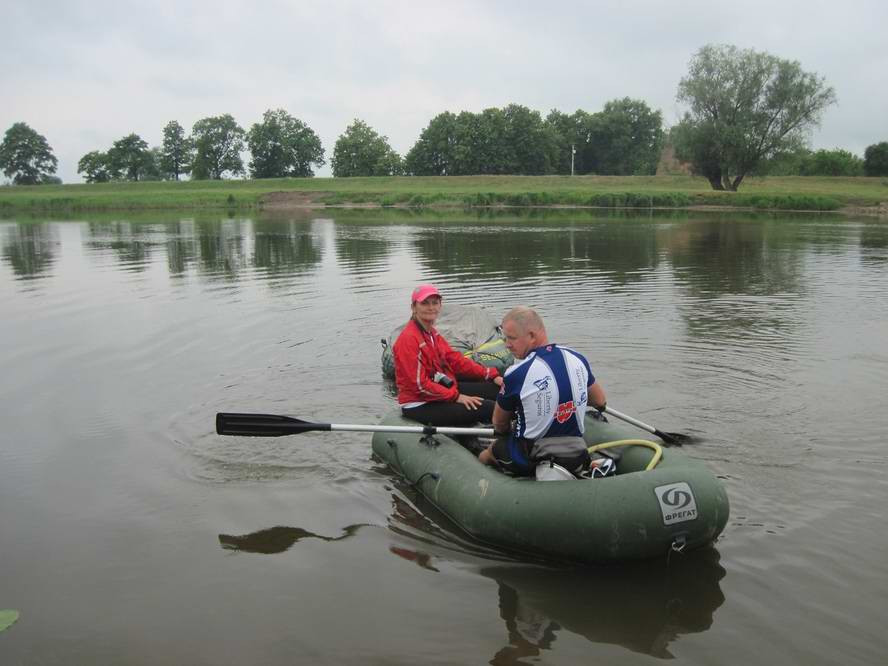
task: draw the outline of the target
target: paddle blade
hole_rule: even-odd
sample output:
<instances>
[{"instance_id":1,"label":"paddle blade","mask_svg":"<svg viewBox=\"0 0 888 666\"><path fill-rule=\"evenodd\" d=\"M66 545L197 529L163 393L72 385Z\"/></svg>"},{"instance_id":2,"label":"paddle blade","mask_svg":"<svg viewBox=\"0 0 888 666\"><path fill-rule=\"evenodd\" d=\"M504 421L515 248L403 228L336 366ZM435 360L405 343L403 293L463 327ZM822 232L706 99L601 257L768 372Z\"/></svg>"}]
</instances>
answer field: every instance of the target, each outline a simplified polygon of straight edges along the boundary
<instances>
[{"instance_id":1,"label":"paddle blade","mask_svg":"<svg viewBox=\"0 0 888 666\"><path fill-rule=\"evenodd\" d=\"M688 435L680 433L668 432L663 432L657 429L654 434L663 440L667 444L674 446L683 446L681 445L692 443L692 438Z\"/></svg>"},{"instance_id":2,"label":"paddle blade","mask_svg":"<svg viewBox=\"0 0 888 666\"><path fill-rule=\"evenodd\" d=\"M330 430L330 424L312 423L290 417L279 415L236 413L216 413L216 432L220 435L229 435L263 437L278 437L312 431Z\"/></svg>"}]
</instances>

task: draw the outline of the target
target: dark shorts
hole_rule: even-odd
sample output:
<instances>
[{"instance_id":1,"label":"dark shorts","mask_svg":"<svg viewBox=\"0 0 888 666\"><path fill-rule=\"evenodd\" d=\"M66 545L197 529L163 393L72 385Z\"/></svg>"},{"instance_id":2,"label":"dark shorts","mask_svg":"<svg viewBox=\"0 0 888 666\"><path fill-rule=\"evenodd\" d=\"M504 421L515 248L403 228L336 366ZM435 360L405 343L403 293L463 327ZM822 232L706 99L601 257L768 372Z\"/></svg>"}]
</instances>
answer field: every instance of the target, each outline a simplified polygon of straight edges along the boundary
<instances>
[{"instance_id":1,"label":"dark shorts","mask_svg":"<svg viewBox=\"0 0 888 666\"><path fill-rule=\"evenodd\" d=\"M511 435L498 435L493 445L492 452L498 466L504 471L516 476L534 476L537 464L545 460L550 460L563 467L572 473L579 474L589 463L589 454L585 450L568 457L548 457L537 459L532 456L534 441L521 438L516 438Z\"/></svg>"},{"instance_id":2,"label":"dark shorts","mask_svg":"<svg viewBox=\"0 0 888 666\"><path fill-rule=\"evenodd\" d=\"M491 424L495 401L499 389L498 385L491 381L487 382L482 381L478 382L457 380L460 393L467 395L482 397L483 401L478 409L471 410L460 404L453 402L431 402L412 408L402 408L402 412L405 417L427 425L459 427L469 427L479 423Z\"/></svg>"}]
</instances>

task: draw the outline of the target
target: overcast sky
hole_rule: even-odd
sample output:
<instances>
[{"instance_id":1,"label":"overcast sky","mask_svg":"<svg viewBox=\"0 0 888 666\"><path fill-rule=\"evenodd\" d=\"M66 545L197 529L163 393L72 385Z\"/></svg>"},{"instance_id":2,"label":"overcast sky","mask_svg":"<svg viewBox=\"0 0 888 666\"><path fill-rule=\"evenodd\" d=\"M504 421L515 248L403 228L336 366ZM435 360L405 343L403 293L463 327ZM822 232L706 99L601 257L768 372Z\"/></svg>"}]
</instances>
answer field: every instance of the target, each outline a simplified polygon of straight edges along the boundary
<instances>
[{"instance_id":1,"label":"overcast sky","mask_svg":"<svg viewBox=\"0 0 888 666\"><path fill-rule=\"evenodd\" d=\"M546 114L550 109L599 111L607 100L630 96L661 110L668 126L679 118L675 92L694 52L707 43L727 43L799 61L804 69L822 75L837 91L838 105L829 109L810 139L814 148L840 147L862 155L867 145L888 139L888 6L886 0L720 2L691 0L541 1L436 2L354 1L195 2L0 0L3 27L0 45L0 133L21 120L46 137L59 160L59 176L66 182L80 182L76 161L89 150L107 150L115 140L135 131L152 146L160 145L164 124L175 119L188 130L200 118L229 113L247 130L269 108L283 108L313 128L320 137L329 162L336 139L354 118L360 118L389 139L394 150L406 154L430 120L441 111L473 111L519 103ZM329 164L317 175L330 175Z\"/></svg>"}]
</instances>

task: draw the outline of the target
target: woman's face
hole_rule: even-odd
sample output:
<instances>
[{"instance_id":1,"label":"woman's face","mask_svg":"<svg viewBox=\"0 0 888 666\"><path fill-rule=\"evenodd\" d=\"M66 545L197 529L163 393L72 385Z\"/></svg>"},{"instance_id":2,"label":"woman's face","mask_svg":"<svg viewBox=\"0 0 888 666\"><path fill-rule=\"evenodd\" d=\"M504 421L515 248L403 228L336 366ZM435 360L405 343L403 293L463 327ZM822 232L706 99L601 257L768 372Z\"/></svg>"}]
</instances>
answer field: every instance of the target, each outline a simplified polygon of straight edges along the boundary
<instances>
[{"instance_id":1,"label":"woman's face","mask_svg":"<svg viewBox=\"0 0 888 666\"><path fill-rule=\"evenodd\" d=\"M442 305L442 300L440 296L435 295L429 297L424 300L413 303L412 307L413 315L423 326L428 327L433 326L440 313Z\"/></svg>"}]
</instances>

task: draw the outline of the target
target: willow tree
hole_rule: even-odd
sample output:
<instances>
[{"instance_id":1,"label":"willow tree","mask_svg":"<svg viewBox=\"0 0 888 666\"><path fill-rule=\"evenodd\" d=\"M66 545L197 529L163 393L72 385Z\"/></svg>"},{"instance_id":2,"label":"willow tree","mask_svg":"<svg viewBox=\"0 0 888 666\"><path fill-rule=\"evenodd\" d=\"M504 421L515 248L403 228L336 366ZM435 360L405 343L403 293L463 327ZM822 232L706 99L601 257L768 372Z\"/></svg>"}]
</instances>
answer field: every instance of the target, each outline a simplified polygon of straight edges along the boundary
<instances>
[{"instance_id":1,"label":"willow tree","mask_svg":"<svg viewBox=\"0 0 888 666\"><path fill-rule=\"evenodd\" d=\"M799 63L749 49L743 51L731 45L707 45L700 49L691 60L688 74L679 84L677 100L690 107L672 134L677 158L691 163L693 172L706 177L714 189L736 191L745 176L754 172L763 161L804 143L805 131L818 124L824 109L836 101L835 90L816 74L803 71Z\"/></svg>"}]
</instances>

